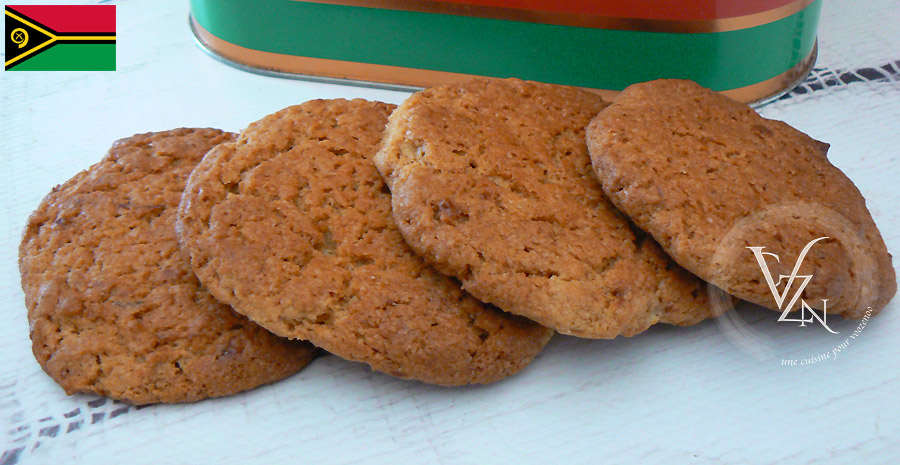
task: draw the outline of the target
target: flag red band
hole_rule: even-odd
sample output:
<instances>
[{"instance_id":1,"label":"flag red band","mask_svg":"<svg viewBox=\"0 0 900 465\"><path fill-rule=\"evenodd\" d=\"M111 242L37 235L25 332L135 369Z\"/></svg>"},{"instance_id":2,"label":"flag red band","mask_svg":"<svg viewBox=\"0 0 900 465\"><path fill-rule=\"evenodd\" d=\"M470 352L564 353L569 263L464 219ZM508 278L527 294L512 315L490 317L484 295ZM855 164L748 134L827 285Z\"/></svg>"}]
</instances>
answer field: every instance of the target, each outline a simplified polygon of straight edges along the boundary
<instances>
[{"instance_id":1,"label":"flag red band","mask_svg":"<svg viewBox=\"0 0 900 465\"><path fill-rule=\"evenodd\" d=\"M59 33L114 33L116 29L115 5L7 5L8 8L48 27Z\"/></svg>"}]
</instances>

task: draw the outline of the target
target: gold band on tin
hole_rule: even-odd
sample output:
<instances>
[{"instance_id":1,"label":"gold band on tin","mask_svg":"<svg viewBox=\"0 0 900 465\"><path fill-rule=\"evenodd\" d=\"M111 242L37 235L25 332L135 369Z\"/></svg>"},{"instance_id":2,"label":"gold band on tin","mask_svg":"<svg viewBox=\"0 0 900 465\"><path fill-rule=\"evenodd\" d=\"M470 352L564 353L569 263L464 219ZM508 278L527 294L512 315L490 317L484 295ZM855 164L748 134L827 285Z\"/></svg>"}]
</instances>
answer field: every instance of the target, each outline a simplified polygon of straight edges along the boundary
<instances>
[{"instance_id":1,"label":"gold band on tin","mask_svg":"<svg viewBox=\"0 0 900 465\"><path fill-rule=\"evenodd\" d=\"M578 27L633 31L676 33L709 33L733 31L768 24L790 16L799 12L811 5L816 0L798 0L783 6L766 11L738 17L691 21L647 19L600 16L548 11L540 11L501 7L472 5L424 0L293 0L311 3L430 13L540 23Z\"/></svg>"},{"instance_id":2,"label":"gold band on tin","mask_svg":"<svg viewBox=\"0 0 900 465\"><path fill-rule=\"evenodd\" d=\"M719 92L733 99L753 105L760 105L768 102L788 92L802 82L809 74L817 59L818 45L816 41L811 52L802 60L786 72L764 81L752 85Z\"/></svg>"},{"instance_id":3,"label":"gold band on tin","mask_svg":"<svg viewBox=\"0 0 900 465\"><path fill-rule=\"evenodd\" d=\"M300 77L307 76L332 78L336 80L361 81L420 88L452 83L476 77L475 75L374 64L360 63L318 58L313 58L253 50L220 39L209 32L191 16L191 26L197 39L206 50L230 64L251 68L261 72L274 74L285 73ZM762 103L778 96L792 88L807 75L816 59L817 45L809 55L791 69L770 79L752 85L720 92L730 98L747 103ZM609 102L617 95L618 91L603 89L585 88L600 95Z\"/></svg>"}]
</instances>

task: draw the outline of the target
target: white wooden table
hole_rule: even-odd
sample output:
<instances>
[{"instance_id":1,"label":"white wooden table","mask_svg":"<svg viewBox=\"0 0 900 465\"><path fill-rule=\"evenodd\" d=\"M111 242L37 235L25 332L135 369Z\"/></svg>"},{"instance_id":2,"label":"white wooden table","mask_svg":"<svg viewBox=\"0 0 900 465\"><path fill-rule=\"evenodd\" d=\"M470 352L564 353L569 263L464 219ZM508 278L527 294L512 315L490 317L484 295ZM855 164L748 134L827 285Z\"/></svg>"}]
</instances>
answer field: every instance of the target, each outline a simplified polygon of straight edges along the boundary
<instances>
[{"instance_id":1,"label":"white wooden table","mask_svg":"<svg viewBox=\"0 0 900 465\"><path fill-rule=\"evenodd\" d=\"M136 133L196 126L237 130L265 115L312 98L358 97L400 103L405 93L272 78L241 72L209 58L194 43L187 24L188 2L118 1L116 73L0 73L2 174L0 209L0 465L23 463L407 463L680 463L771 464L802 463L895 464L900 458L900 299L895 299L837 358L810 365L783 366L782 359L800 360L831 349L845 338L774 322L778 314L748 306L740 315L753 329L773 339L774 357L760 361L731 343L714 320L689 328L658 327L631 339L592 341L558 336L523 373L494 385L450 389L397 380L333 356L323 357L289 380L240 395L193 404L136 408L88 395L65 396L33 359L16 261L18 241L28 214L51 188L100 159L113 140ZM831 145L830 158L860 187L890 250L900 254L900 151L897 137L900 132L900 33L900 4L895 0L828 0L822 17L817 82L807 86L807 92L762 108L764 116L783 119ZM867 71L861 82L843 83L840 75L866 68L881 70L881 79ZM859 322L834 320L838 331L849 335Z\"/></svg>"}]
</instances>

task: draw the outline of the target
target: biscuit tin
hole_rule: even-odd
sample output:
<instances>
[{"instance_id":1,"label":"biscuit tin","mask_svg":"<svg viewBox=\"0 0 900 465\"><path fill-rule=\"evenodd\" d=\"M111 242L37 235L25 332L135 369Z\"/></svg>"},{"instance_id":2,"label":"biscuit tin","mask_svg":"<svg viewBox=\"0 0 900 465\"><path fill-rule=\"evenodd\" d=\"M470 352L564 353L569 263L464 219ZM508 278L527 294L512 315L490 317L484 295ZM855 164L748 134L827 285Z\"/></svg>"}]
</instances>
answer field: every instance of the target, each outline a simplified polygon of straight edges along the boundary
<instances>
[{"instance_id":1,"label":"biscuit tin","mask_svg":"<svg viewBox=\"0 0 900 465\"><path fill-rule=\"evenodd\" d=\"M243 69L268 74L398 88L425 87L458 80L471 75L518 78L590 88L611 95L633 83L660 78L686 78L745 102L761 102L786 92L807 75L816 58L816 33L822 0L454 0L318 0L191 0L191 26L200 44L214 56Z\"/></svg>"}]
</instances>

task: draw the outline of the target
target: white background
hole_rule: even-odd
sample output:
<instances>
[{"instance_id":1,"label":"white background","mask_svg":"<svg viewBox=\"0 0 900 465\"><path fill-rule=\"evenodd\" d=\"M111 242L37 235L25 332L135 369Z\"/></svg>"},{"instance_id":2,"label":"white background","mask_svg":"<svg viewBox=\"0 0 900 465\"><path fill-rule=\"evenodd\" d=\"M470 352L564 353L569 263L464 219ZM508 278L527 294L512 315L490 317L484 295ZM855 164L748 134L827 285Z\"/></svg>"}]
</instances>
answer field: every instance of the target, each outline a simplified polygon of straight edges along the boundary
<instances>
[{"instance_id":1,"label":"white background","mask_svg":"<svg viewBox=\"0 0 900 465\"><path fill-rule=\"evenodd\" d=\"M209 58L193 42L187 23L188 2L118 1L117 47L118 71L106 73L0 72L2 176L0 195L0 453L7 451L0 463L218 463L546 463L686 463L690 464L897 463L900 456L900 304L896 298L837 358L808 366L782 366L781 358L801 359L832 350L859 324L834 318L835 337L815 326L804 328L776 322L777 313L752 307L741 308L744 321L774 341L773 357L761 361L731 344L714 320L690 328L658 327L631 339L593 341L557 336L525 372L493 385L450 389L397 380L332 356L322 357L291 379L240 395L188 405L154 406L138 409L110 402L98 406L94 395L68 397L42 371L32 356L16 260L21 231L28 215L50 189L101 158L113 140L137 133L183 127L216 127L234 131L267 114L312 98L358 97L400 103L405 93L271 78L238 71ZM831 144L830 159L858 184L891 252L900 252L900 145L900 79L837 86L771 104L760 110ZM895 0L828 0L821 19L819 67L837 71L873 67L900 60L900 4Z\"/></svg>"}]
</instances>

